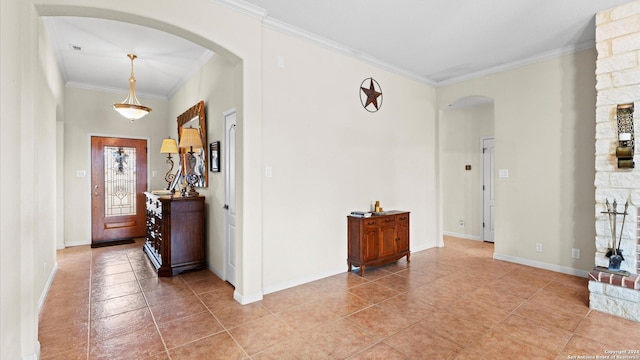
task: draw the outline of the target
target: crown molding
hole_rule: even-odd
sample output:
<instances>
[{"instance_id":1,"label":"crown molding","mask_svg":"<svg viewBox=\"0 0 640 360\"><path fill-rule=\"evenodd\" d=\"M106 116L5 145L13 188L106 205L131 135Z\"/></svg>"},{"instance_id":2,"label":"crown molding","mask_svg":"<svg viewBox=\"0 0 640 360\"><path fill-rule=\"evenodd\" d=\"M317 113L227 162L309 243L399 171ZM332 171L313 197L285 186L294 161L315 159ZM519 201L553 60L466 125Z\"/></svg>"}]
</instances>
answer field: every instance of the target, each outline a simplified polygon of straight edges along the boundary
<instances>
[{"instance_id":1,"label":"crown molding","mask_svg":"<svg viewBox=\"0 0 640 360\"><path fill-rule=\"evenodd\" d=\"M262 19L266 17L267 13L266 9L260 7L241 0L210 0L210 1L219 5L225 6L242 13Z\"/></svg>"},{"instance_id":2,"label":"crown molding","mask_svg":"<svg viewBox=\"0 0 640 360\"><path fill-rule=\"evenodd\" d=\"M289 24L267 16L263 20L263 24L268 27L286 34L294 36L314 43L325 48L336 51L363 61L397 74L432 86L436 86L435 82L425 77L393 65L379 59L346 46Z\"/></svg>"},{"instance_id":3,"label":"crown molding","mask_svg":"<svg viewBox=\"0 0 640 360\"><path fill-rule=\"evenodd\" d=\"M578 44L564 47L553 50L527 58L503 64L471 73L445 80L436 83L438 88L469 80L521 67L527 65L551 59L589 49L595 47L595 41L587 41Z\"/></svg>"}]
</instances>

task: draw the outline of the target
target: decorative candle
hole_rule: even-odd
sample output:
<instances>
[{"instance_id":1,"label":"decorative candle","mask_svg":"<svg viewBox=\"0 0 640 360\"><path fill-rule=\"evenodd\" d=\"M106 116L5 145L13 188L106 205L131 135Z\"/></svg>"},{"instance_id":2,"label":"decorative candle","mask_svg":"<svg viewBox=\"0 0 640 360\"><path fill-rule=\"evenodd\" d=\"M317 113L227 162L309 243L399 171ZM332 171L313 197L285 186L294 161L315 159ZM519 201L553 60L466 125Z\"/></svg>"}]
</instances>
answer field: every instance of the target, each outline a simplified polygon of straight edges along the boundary
<instances>
[{"instance_id":1,"label":"decorative candle","mask_svg":"<svg viewBox=\"0 0 640 360\"><path fill-rule=\"evenodd\" d=\"M630 141L631 139L631 133L620 133L619 136L619 141Z\"/></svg>"}]
</instances>

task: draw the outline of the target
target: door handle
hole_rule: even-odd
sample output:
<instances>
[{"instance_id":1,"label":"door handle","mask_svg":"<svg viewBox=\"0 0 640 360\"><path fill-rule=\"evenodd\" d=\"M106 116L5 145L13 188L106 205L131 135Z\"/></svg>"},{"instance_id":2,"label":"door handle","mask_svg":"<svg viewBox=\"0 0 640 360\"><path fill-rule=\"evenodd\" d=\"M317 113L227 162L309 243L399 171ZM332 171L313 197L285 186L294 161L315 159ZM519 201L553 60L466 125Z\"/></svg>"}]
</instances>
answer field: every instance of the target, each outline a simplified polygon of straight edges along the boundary
<instances>
[{"instance_id":1,"label":"door handle","mask_svg":"<svg viewBox=\"0 0 640 360\"><path fill-rule=\"evenodd\" d=\"M228 204L225 204L223 207L223 209L228 210L229 208Z\"/></svg>"}]
</instances>

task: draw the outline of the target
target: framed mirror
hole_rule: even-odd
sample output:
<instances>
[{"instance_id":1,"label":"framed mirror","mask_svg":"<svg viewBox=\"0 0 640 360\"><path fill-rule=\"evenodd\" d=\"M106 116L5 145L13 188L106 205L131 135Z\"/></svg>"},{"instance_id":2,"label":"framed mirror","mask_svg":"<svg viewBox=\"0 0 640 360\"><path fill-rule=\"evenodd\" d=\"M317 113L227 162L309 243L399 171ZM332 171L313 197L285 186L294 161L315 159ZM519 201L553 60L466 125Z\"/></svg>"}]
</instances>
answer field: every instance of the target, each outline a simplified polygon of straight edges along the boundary
<instances>
[{"instance_id":1,"label":"framed mirror","mask_svg":"<svg viewBox=\"0 0 640 360\"><path fill-rule=\"evenodd\" d=\"M206 121L205 116L204 101L201 101L196 104L177 117L178 133L178 141L179 145L182 137L183 129L191 128L195 128L199 130L202 146L198 148L193 148L195 161L189 161L188 148L179 148L181 162L182 172L185 176L193 173L197 178L194 185L196 187L208 187L207 152L205 148L207 143Z\"/></svg>"}]
</instances>

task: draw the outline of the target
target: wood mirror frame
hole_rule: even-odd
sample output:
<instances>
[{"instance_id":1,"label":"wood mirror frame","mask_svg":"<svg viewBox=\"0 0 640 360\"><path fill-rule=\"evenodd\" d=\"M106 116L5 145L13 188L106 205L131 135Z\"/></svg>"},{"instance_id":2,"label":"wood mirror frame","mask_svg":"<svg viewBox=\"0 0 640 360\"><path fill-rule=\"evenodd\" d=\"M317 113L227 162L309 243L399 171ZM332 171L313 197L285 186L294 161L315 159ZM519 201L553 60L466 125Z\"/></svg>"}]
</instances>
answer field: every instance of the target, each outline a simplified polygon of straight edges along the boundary
<instances>
[{"instance_id":1,"label":"wood mirror frame","mask_svg":"<svg viewBox=\"0 0 640 360\"><path fill-rule=\"evenodd\" d=\"M180 143L183 127L190 127L199 128L202 143L203 147L199 149L194 149L194 155L196 158L196 162L195 169L199 179L195 186L196 187L208 187L207 154L207 136L205 114L204 101L201 101L196 104L177 117L178 133L178 143ZM186 156L188 149L180 148L179 151L182 164L182 174L188 174L191 169L188 169L188 162Z\"/></svg>"}]
</instances>

